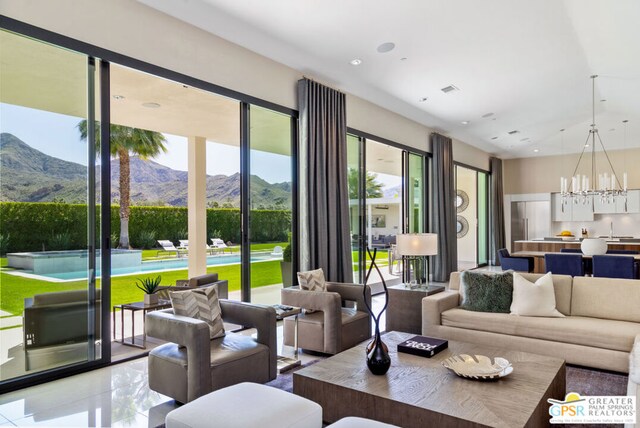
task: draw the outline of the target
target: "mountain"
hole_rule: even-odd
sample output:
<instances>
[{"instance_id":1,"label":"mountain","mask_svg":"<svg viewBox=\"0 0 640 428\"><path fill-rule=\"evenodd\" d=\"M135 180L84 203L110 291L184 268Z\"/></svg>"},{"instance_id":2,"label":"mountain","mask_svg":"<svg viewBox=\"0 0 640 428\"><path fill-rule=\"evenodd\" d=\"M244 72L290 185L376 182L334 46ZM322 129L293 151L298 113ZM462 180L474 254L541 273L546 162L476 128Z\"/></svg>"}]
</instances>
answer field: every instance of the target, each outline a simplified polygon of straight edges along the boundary
<instances>
[{"instance_id":1,"label":"mountain","mask_svg":"<svg viewBox=\"0 0 640 428\"><path fill-rule=\"evenodd\" d=\"M4 133L0 135L0 179L1 185L0 200L7 201L40 202L57 199L72 202L86 202L86 167L75 163L49 156L31 147L11 134Z\"/></svg>"},{"instance_id":2,"label":"mountain","mask_svg":"<svg viewBox=\"0 0 640 428\"><path fill-rule=\"evenodd\" d=\"M45 154L35 149L11 134L4 133L0 135L0 200L5 201L40 202L58 201L72 203L82 203L86 201L86 167L75 163L62 160ZM130 159L131 177L131 197L132 205L154 205L187 206L187 172L175 170L150 160L143 160L133 155ZM291 202L291 182L270 184L258 176L251 175L252 208L282 208L289 207ZM221 175L207 176L207 201L210 206L227 207L240 207L240 173L229 176ZM114 158L111 162L111 199L116 203L119 199L119 161Z\"/></svg>"}]
</instances>

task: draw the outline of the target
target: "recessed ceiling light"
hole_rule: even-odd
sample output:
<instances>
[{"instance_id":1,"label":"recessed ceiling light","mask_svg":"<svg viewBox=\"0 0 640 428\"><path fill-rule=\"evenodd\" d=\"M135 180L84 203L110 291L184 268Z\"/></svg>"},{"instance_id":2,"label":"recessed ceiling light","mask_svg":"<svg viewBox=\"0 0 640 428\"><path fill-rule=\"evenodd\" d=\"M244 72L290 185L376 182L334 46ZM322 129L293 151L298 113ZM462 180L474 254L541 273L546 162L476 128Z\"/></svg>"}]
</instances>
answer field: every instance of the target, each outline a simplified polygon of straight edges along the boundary
<instances>
[{"instance_id":1,"label":"recessed ceiling light","mask_svg":"<svg viewBox=\"0 0 640 428\"><path fill-rule=\"evenodd\" d=\"M600 102L605 102L608 100L604 99L601 99Z\"/></svg>"},{"instance_id":2,"label":"recessed ceiling light","mask_svg":"<svg viewBox=\"0 0 640 428\"><path fill-rule=\"evenodd\" d=\"M590 147L589 146L589 144L587 143L583 146L586 148Z\"/></svg>"},{"instance_id":3,"label":"recessed ceiling light","mask_svg":"<svg viewBox=\"0 0 640 428\"><path fill-rule=\"evenodd\" d=\"M428 99L428 97L423 97L418 100L420 102L426 102Z\"/></svg>"},{"instance_id":4,"label":"recessed ceiling light","mask_svg":"<svg viewBox=\"0 0 640 428\"><path fill-rule=\"evenodd\" d=\"M521 132L517 130L513 130L508 132L509 135L513 135L518 133Z\"/></svg>"},{"instance_id":5,"label":"recessed ceiling light","mask_svg":"<svg viewBox=\"0 0 640 428\"><path fill-rule=\"evenodd\" d=\"M539 152L539 148L538 150L537 148L533 150L535 152L533 153L538 153Z\"/></svg>"},{"instance_id":6,"label":"recessed ceiling light","mask_svg":"<svg viewBox=\"0 0 640 428\"><path fill-rule=\"evenodd\" d=\"M113 95L112 97L117 100L121 100L126 98L125 97L121 95Z\"/></svg>"},{"instance_id":7,"label":"recessed ceiling light","mask_svg":"<svg viewBox=\"0 0 640 428\"><path fill-rule=\"evenodd\" d=\"M560 132L564 132L565 130L563 127L561 130L560 128Z\"/></svg>"},{"instance_id":8,"label":"recessed ceiling light","mask_svg":"<svg viewBox=\"0 0 640 428\"><path fill-rule=\"evenodd\" d=\"M621 122L625 123L628 123L628 120L624 120Z\"/></svg>"},{"instance_id":9,"label":"recessed ceiling light","mask_svg":"<svg viewBox=\"0 0 640 428\"><path fill-rule=\"evenodd\" d=\"M495 114L492 112L488 113L487 113L483 115L482 114L482 118L487 118L492 116Z\"/></svg>"},{"instance_id":10,"label":"recessed ceiling light","mask_svg":"<svg viewBox=\"0 0 640 428\"><path fill-rule=\"evenodd\" d=\"M467 125L471 122L469 121L465 121L467 120L463 121L462 120L461 124L466 125Z\"/></svg>"},{"instance_id":11,"label":"recessed ceiling light","mask_svg":"<svg viewBox=\"0 0 640 428\"><path fill-rule=\"evenodd\" d=\"M458 90L460 89L453 85L449 85L441 89L442 92L447 93L451 92L460 91Z\"/></svg>"},{"instance_id":12,"label":"recessed ceiling light","mask_svg":"<svg viewBox=\"0 0 640 428\"><path fill-rule=\"evenodd\" d=\"M153 102L146 102L141 105L147 108L160 108L161 106L160 104Z\"/></svg>"},{"instance_id":13,"label":"recessed ceiling light","mask_svg":"<svg viewBox=\"0 0 640 428\"><path fill-rule=\"evenodd\" d=\"M611 128L610 127L609 132L611 132L615 131L615 128Z\"/></svg>"},{"instance_id":14,"label":"recessed ceiling light","mask_svg":"<svg viewBox=\"0 0 640 428\"><path fill-rule=\"evenodd\" d=\"M392 42L387 42L383 43L377 47L377 52L381 53L385 53L389 52L395 48L395 44Z\"/></svg>"},{"instance_id":15,"label":"recessed ceiling light","mask_svg":"<svg viewBox=\"0 0 640 428\"><path fill-rule=\"evenodd\" d=\"M499 139L497 138L499 137L495 136L490 139L494 140Z\"/></svg>"},{"instance_id":16,"label":"recessed ceiling light","mask_svg":"<svg viewBox=\"0 0 640 428\"><path fill-rule=\"evenodd\" d=\"M379 158L376 160L381 161L385 160L383 159L385 158Z\"/></svg>"},{"instance_id":17,"label":"recessed ceiling light","mask_svg":"<svg viewBox=\"0 0 640 428\"><path fill-rule=\"evenodd\" d=\"M403 57L399 59L402 61L405 61L409 59L407 57Z\"/></svg>"},{"instance_id":18,"label":"recessed ceiling light","mask_svg":"<svg viewBox=\"0 0 640 428\"><path fill-rule=\"evenodd\" d=\"M520 140L521 141L527 141L531 138L527 137Z\"/></svg>"},{"instance_id":19,"label":"recessed ceiling light","mask_svg":"<svg viewBox=\"0 0 640 428\"><path fill-rule=\"evenodd\" d=\"M352 60L351 59L350 64L354 66L358 66L358 65L362 64L362 60L358 58L356 58Z\"/></svg>"}]
</instances>

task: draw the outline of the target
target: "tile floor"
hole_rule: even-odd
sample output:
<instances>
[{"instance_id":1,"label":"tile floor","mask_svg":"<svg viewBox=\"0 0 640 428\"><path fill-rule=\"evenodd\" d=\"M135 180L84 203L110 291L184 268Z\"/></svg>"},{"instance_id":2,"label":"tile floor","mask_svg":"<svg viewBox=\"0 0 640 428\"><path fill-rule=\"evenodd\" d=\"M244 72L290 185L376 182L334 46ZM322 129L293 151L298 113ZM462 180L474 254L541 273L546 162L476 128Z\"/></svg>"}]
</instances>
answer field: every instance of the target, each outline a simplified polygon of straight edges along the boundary
<instances>
[{"instance_id":1,"label":"tile floor","mask_svg":"<svg viewBox=\"0 0 640 428\"><path fill-rule=\"evenodd\" d=\"M86 427L140 427L151 428L162 424L167 413L177 407L173 400L149 389L147 379L147 358L145 357L36 386L16 391L0 396L0 427L7 426ZM279 355L293 356L293 348L282 345L282 322L278 322L278 343ZM377 295L373 300L374 311L379 311L383 304L383 298ZM303 364L318 357L300 352L299 357ZM245 330L243 334L256 334L251 330ZM381 328L384 329L384 314L381 320Z\"/></svg>"}]
</instances>

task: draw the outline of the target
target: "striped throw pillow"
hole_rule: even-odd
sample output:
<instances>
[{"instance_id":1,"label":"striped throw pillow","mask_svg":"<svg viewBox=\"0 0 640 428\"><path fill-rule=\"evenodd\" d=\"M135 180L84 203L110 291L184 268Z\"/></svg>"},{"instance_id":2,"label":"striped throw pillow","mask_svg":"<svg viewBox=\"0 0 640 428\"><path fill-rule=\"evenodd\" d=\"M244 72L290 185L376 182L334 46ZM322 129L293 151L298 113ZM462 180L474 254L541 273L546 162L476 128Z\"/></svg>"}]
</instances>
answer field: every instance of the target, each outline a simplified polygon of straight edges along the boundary
<instances>
[{"instance_id":1,"label":"striped throw pillow","mask_svg":"<svg viewBox=\"0 0 640 428\"><path fill-rule=\"evenodd\" d=\"M298 280L301 290L321 292L326 292L327 288L324 276L323 269L317 269L312 271L300 272L297 273ZM305 307L305 313L312 313L316 310L306 309Z\"/></svg>"},{"instance_id":2,"label":"striped throw pillow","mask_svg":"<svg viewBox=\"0 0 640 428\"><path fill-rule=\"evenodd\" d=\"M175 314L203 320L208 324L210 332L210 338L214 339L225 335L224 327L221 315L221 310L218 298L217 287L213 286L177 292L173 291L169 293L173 309Z\"/></svg>"}]
</instances>

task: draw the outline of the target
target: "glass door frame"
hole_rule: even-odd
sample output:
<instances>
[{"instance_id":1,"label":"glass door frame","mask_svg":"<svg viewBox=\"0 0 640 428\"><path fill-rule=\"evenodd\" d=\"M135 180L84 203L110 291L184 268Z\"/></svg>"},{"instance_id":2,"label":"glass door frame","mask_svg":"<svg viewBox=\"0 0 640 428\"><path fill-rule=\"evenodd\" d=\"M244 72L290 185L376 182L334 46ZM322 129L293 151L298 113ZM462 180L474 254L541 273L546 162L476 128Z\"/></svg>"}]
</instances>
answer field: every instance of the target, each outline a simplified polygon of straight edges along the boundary
<instances>
[{"instance_id":1,"label":"glass door frame","mask_svg":"<svg viewBox=\"0 0 640 428\"><path fill-rule=\"evenodd\" d=\"M366 264L365 250L368 243L367 237L366 194L366 157L368 140L390 146L401 150L402 186L402 227L400 233L407 233L409 225L408 216L410 204L407 195L407 188L409 181L409 154L414 154L422 157L423 172L422 176L423 184L423 209L422 228L426 233L429 227L428 214L429 216L428 191L429 186L428 161L429 153L425 151L389 140L363 131L348 127L347 134L358 138L359 145L358 156L359 178L358 182L359 188L359 198L358 215L359 219L358 244L358 283L364 283L364 279Z\"/></svg>"},{"instance_id":2,"label":"glass door frame","mask_svg":"<svg viewBox=\"0 0 640 428\"><path fill-rule=\"evenodd\" d=\"M101 141L110 142L110 100L110 63L115 63L142 72L236 100L246 107L246 116L240 112L241 143L247 151L249 147L248 133L249 105L255 105L291 116L292 139L292 253L296 254L299 247L298 222L298 131L298 111L293 109L159 66L35 26L0 14L0 29L85 55L92 60L99 71L97 84L100 91L100 115L99 120L101 124L100 134ZM102 273L101 288L101 331L103 344L101 358L93 361L66 366L41 372L0 383L0 394L54 380L106 366L111 364L111 346L105 346L105 341L111 342L111 319L110 315L111 285L111 215L110 204L102 203L100 208L101 258ZM101 195L111 195L110 180L111 171L110 164L110 144L100 144L101 172ZM242 300L249 301L251 293L250 276L243 274L241 286ZM248 181L240 195L248 209ZM249 237L248 220L243 218L243 236ZM242 258L242 266L248 266L250 254ZM297 272L297 258L293 257L293 272ZM248 151L243 155L248 163ZM245 171L240 172L248 177Z\"/></svg>"},{"instance_id":3,"label":"glass door frame","mask_svg":"<svg viewBox=\"0 0 640 428\"><path fill-rule=\"evenodd\" d=\"M480 168L463 163L454 161L453 163L455 168L454 179L455 188L457 189L457 168L460 167L475 171L476 175L476 223L476 268L481 267L489 266L488 256L489 252L489 230L490 226L489 217L490 184L491 172ZM480 263L480 250L479 227L480 227L478 219L480 218L480 203L478 203L478 197L480 193L480 181L478 177L480 173L484 173L487 178L485 182L485 194L487 198L485 205L485 218L487 222L485 234L487 238L485 244L485 253L487 256L487 261L483 263Z\"/></svg>"},{"instance_id":4,"label":"glass door frame","mask_svg":"<svg viewBox=\"0 0 640 428\"><path fill-rule=\"evenodd\" d=\"M251 138L250 134L251 118L251 104L246 102L240 102L240 152L241 174L240 204L241 218L241 301L246 302L251 302L251 235L250 231L251 215L250 197L251 187L250 180L251 172ZM292 195L291 208L291 254L298 254L299 243L298 212L299 203L298 198L298 112L290 114L291 150L291 176L292 182L291 191ZM291 280L295 284L299 264L298 257L292 257ZM280 113L284 112L256 104L256 106L268 109Z\"/></svg>"},{"instance_id":5,"label":"glass door frame","mask_svg":"<svg viewBox=\"0 0 640 428\"><path fill-rule=\"evenodd\" d=\"M0 16L0 30L7 31L19 37L33 38L36 42L48 44L62 50L68 49L86 57L87 75L86 89L87 93L87 221L86 225L87 231L87 360L60 366L6 380L0 382L0 394L83 372L108 365L111 361L110 286L111 248L110 235L111 213L110 204L102 204L104 195L111 196L110 181L111 170L110 163L111 158L110 147L110 126L101 126L105 123L110 124L110 73L109 62L97 58L72 46L66 46L62 43L31 36L29 32L30 28L23 28L21 23L12 21L8 22L6 17ZM100 240L97 241L96 231L98 210L96 198L96 159L100 160L100 233ZM97 278L98 254L96 242L100 243L101 287L100 307L96 307L97 293ZM107 144L100 144L100 151L96 150L95 131L96 121L100 122L100 141ZM96 119L96 88L99 92L100 104L100 117ZM95 336L97 319L101 320L100 324L100 337ZM95 344L100 340L100 357L96 358Z\"/></svg>"}]
</instances>

